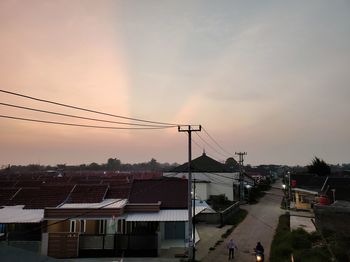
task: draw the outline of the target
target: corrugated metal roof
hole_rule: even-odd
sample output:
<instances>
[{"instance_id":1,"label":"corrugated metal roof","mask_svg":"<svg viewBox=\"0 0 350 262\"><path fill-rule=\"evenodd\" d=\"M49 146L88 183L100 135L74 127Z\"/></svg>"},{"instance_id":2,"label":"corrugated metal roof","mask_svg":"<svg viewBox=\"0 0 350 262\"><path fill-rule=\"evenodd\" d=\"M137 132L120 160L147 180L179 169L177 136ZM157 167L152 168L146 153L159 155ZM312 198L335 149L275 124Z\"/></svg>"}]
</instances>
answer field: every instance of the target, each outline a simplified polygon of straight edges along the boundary
<instances>
[{"instance_id":1,"label":"corrugated metal roof","mask_svg":"<svg viewBox=\"0 0 350 262\"><path fill-rule=\"evenodd\" d=\"M38 223L42 221L44 216L44 209L23 209L24 205L18 205L16 206L5 206L4 208L0 209L0 223Z\"/></svg>"},{"instance_id":2,"label":"corrugated metal roof","mask_svg":"<svg viewBox=\"0 0 350 262\"><path fill-rule=\"evenodd\" d=\"M131 214L127 214L126 221L136 221L140 222L155 221L164 221L162 222L169 221L188 221L188 213L187 209L175 209L171 210L161 210L158 212L147 212Z\"/></svg>"},{"instance_id":3,"label":"corrugated metal roof","mask_svg":"<svg viewBox=\"0 0 350 262\"><path fill-rule=\"evenodd\" d=\"M188 210L186 209L174 209L170 210L161 210L158 212L145 212L131 213L127 214L126 218L126 221L142 222L153 221L164 221L162 222L171 221L188 221ZM215 211L211 210L204 206L198 206L200 207L195 207L195 215L196 215L202 212L208 211L209 213L214 212L215 214Z\"/></svg>"},{"instance_id":4,"label":"corrugated metal roof","mask_svg":"<svg viewBox=\"0 0 350 262\"><path fill-rule=\"evenodd\" d=\"M127 203L127 199L106 199L99 203L69 203L63 204L60 208L102 208L122 208Z\"/></svg>"}]
</instances>

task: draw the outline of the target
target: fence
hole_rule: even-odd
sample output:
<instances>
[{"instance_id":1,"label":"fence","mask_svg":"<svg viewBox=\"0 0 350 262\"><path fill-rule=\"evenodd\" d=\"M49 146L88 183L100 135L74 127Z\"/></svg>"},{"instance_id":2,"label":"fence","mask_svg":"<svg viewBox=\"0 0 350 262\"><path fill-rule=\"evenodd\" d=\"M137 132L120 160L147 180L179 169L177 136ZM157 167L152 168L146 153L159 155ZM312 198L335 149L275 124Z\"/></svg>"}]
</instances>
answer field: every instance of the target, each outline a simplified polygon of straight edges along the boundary
<instances>
[{"instance_id":1,"label":"fence","mask_svg":"<svg viewBox=\"0 0 350 262\"><path fill-rule=\"evenodd\" d=\"M140 255L145 256L157 256L158 252L158 238L157 234L141 235L126 234L94 235L85 235L83 234L79 236L79 256L91 256L92 254L95 256L108 256L122 254L126 256L130 256L131 255L136 256Z\"/></svg>"}]
</instances>

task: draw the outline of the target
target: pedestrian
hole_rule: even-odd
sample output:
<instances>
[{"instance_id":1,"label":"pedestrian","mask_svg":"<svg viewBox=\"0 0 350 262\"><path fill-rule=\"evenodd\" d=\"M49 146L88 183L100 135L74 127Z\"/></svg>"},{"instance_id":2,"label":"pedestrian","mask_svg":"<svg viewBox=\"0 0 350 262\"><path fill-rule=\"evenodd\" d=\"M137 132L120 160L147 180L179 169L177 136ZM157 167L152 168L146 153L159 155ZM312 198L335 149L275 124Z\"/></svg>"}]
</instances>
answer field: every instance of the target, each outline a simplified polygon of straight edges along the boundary
<instances>
[{"instance_id":1,"label":"pedestrian","mask_svg":"<svg viewBox=\"0 0 350 262\"><path fill-rule=\"evenodd\" d=\"M237 250L237 246L232 238L231 238L229 242L227 243L227 247L229 251L229 260L234 258L234 251L235 247Z\"/></svg>"}]
</instances>

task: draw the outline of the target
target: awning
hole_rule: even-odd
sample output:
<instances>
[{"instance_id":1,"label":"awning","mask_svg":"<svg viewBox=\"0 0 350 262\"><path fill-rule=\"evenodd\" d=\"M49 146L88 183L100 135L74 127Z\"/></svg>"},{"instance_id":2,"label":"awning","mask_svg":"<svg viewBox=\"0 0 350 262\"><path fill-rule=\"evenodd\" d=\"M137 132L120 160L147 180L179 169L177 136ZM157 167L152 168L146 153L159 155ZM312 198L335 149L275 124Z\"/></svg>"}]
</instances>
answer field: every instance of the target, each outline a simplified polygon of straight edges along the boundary
<instances>
[{"instance_id":1,"label":"awning","mask_svg":"<svg viewBox=\"0 0 350 262\"><path fill-rule=\"evenodd\" d=\"M316 195L319 193L316 191L308 190L300 188L292 188L292 190L304 193L308 193L311 194Z\"/></svg>"},{"instance_id":2,"label":"awning","mask_svg":"<svg viewBox=\"0 0 350 262\"><path fill-rule=\"evenodd\" d=\"M73 208L71 209L80 208L92 208L90 209L104 208L108 209L109 208L121 208L125 206L127 202L127 199L106 199L101 202L97 203L67 203L60 206L59 208Z\"/></svg>"},{"instance_id":3,"label":"awning","mask_svg":"<svg viewBox=\"0 0 350 262\"><path fill-rule=\"evenodd\" d=\"M188 210L186 209L175 209L171 210L161 210L158 212L153 212L131 213L127 214L126 218L124 219L127 221L140 222L161 221L159 222L172 221L188 221ZM215 211L211 210L204 206L199 206L201 207L195 207L195 215L206 211L210 213L214 212L215 214Z\"/></svg>"},{"instance_id":4,"label":"awning","mask_svg":"<svg viewBox=\"0 0 350 262\"><path fill-rule=\"evenodd\" d=\"M158 212L154 212L132 213L127 215L126 220L126 221L141 222L162 221L160 222L171 221L188 221L188 213L187 209L177 209L175 210L161 210Z\"/></svg>"},{"instance_id":5,"label":"awning","mask_svg":"<svg viewBox=\"0 0 350 262\"><path fill-rule=\"evenodd\" d=\"M23 209L24 205L19 205L17 206L5 206L4 208L0 209L0 223L4 224L7 223L38 223L42 221L44 216L44 209Z\"/></svg>"}]
</instances>

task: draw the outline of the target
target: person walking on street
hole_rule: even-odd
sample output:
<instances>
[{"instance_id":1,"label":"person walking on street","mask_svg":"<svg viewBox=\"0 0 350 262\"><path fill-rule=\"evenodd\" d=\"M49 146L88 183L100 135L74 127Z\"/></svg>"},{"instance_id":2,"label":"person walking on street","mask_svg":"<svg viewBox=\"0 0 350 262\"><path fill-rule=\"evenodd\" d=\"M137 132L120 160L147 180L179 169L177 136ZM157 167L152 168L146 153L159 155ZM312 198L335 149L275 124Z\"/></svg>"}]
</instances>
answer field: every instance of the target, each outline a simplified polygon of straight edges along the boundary
<instances>
[{"instance_id":1,"label":"person walking on street","mask_svg":"<svg viewBox=\"0 0 350 262\"><path fill-rule=\"evenodd\" d=\"M237 246L232 238L231 238L227 245L227 247L229 251L229 260L234 258L234 251L235 247L237 250Z\"/></svg>"}]
</instances>

